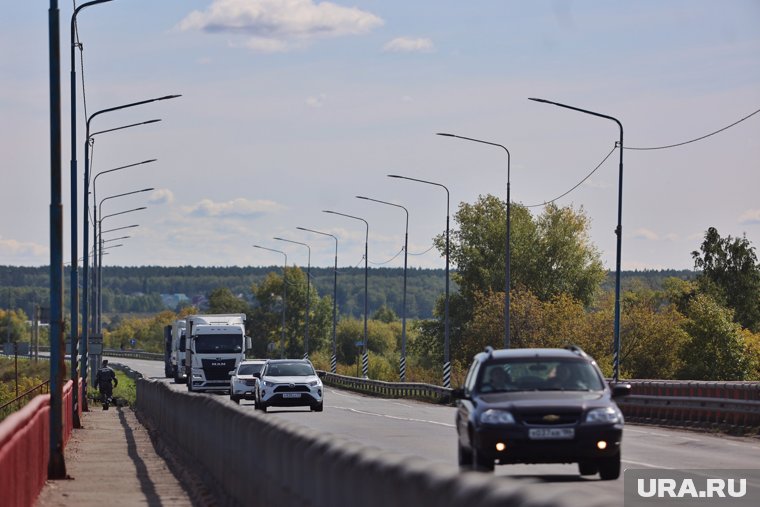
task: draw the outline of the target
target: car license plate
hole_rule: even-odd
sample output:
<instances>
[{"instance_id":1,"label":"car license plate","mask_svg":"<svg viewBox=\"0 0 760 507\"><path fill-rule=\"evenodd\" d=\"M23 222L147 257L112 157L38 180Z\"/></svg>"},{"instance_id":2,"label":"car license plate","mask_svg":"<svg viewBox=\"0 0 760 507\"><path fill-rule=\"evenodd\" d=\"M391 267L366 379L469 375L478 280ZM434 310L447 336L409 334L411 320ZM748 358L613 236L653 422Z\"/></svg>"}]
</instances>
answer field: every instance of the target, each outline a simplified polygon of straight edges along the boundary
<instances>
[{"instance_id":1,"label":"car license plate","mask_svg":"<svg viewBox=\"0 0 760 507\"><path fill-rule=\"evenodd\" d=\"M301 393L284 393L282 394L283 398L299 398L301 397Z\"/></svg>"},{"instance_id":2,"label":"car license plate","mask_svg":"<svg viewBox=\"0 0 760 507\"><path fill-rule=\"evenodd\" d=\"M559 440L574 439L574 428L533 428L529 430L529 438L533 440Z\"/></svg>"}]
</instances>

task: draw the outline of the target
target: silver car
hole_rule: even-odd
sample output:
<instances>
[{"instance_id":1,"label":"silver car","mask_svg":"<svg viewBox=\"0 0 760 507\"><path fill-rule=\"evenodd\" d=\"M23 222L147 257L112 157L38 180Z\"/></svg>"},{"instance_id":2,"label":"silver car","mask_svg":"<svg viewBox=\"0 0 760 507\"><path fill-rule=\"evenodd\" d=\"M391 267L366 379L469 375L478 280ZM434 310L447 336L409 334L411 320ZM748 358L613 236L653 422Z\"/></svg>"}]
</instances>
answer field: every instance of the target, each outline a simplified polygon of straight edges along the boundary
<instances>
[{"instance_id":1,"label":"silver car","mask_svg":"<svg viewBox=\"0 0 760 507\"><path fill-rule=\"evenodd\" d=\"M262 371L260 379L256 387L256 408L265 411L270 406L286 407L299 406L309 406L311 410L321 412L323 408L323 385L310 361L297 359L280 359L278 360L268 360Z\"/></svg>"},{"instance_id":2,"label":"silver car","mask_svg":"<svg viewBox=\"0 0 760 507\"><path fill-rule=\"evenodd\" d=\"M261 374L262 369L266 361L264 360L245 360L240 362L237 368L230 372L230 399L239 404L241 399L255 400L256 385Z\"/></svg>"}]
</instances>

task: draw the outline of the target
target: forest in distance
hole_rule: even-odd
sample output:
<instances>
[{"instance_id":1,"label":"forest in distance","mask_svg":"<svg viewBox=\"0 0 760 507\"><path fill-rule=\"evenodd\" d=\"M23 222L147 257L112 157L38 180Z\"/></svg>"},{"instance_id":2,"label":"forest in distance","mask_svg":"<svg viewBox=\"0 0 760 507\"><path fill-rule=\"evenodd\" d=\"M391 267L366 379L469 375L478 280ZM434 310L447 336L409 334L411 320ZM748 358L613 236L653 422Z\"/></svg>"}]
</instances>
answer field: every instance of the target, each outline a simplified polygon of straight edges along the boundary
<instances>
[{"instance_id":1,"label":"forest in distance","mask_svg":"<svg viewBox=\"0 0 760 507\"><path fill-rule=\"evenodd\" d=\"M126 314L153 313L168 309L178 310L166 305L160 295L182 294L188 297L187 305L207 298L213 290L225 287L251 304L253 296L251 287L262 282L270 272L281 273L281 266L247 267L211 267L189 266L172 267L154 266L104 266L103 271L103 306L105 313ZM34 305L47 306L49 298L49 267L0 266L0 308L20 308L30 314ZM436 302L445 291L445 269L409 268L407 272L407 317L415 319L432 319ZM403 303L403 268L368 268L369 313L373 313L385 306L401 316ZM337 289L338 310L340 314L357 318L363 314L364 280L364 268L339 267ZM621 284L624 290L633 287L643 287L653 290L660 289L664 280L671 277L692 281L698 274L692 270L621 271ZM333 268L311 267L311 281L319 295L333 297ZM601 291L614 291L615 273L610 271L601 284ZM68 307L69 277L66 271L64 296ZM452 279L450 291L454 293L459 289Z\"/></svg>"}]
</instances>

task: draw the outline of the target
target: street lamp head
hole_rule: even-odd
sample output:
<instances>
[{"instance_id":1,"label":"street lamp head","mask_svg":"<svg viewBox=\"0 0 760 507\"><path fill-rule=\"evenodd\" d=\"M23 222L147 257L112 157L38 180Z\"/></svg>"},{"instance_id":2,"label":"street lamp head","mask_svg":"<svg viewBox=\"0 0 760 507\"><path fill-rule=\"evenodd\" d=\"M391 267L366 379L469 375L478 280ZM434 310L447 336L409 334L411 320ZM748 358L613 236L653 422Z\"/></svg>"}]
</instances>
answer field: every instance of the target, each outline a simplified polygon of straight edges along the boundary
<instances>
[{"instance_id":1,"label":"street lamp head","mask_svg":"<svg viewBox=\"0 0 760 507\"><path fill-rule=\"evenodd\" d=\"M153 187L149 188L146 188L139 191L140 192L144 192L151 191L155 190L155 188L151 188Z\"/></svg>"},{"instance_id":2,"label":"street lamp head","mask_svg":"<svg viewBox=\"0 0 760 507\"><path fill-rule=\"evenodd\" d=\"M174 95L169 95L161 97L156 99L158 101L171 99L180 97L183 95L179 94L172 94Z\"/></svg>"},{"instance_id":3,"label":"street lamp head","mask_svg":"<svg viewBox=\"0 0 760 507\"><path fill-rule=\"evenodd\" d=\"M529 100L544 103L552 103L549 101L544 99L538 98L529 98Z\"/></svg>"},{"instance_id":4,"label":"street lamp head","mask_svg":"<svg viewBox=\"0 0 760 507\"><path fill-rule=\"evenodd\" d=\"M457 137L456 135L448 133L444 133L438 132L440 133L436 133L436 135L450 137Z\"/></svg>"},{"instance_id":5,"label":"street lamp head","mask_svg":"<svg viewBox=\"0 0 760 507\"><path fill-rule=\"evenodd\" d=\"M365 196L355 196L356 198L366 200L371 200L371 199Z\"/></svg>"},{"instance_id":6,"label":"street lamp head","mask_svg":"<svg viewBox=\"0 0 760 507\"><path fill-rule=\"evenodd\" d=\"M150 120L143 122L143 124L149 124L158 122L163 121L160 119L154 119Z\"/></svg>"}]
</instances>

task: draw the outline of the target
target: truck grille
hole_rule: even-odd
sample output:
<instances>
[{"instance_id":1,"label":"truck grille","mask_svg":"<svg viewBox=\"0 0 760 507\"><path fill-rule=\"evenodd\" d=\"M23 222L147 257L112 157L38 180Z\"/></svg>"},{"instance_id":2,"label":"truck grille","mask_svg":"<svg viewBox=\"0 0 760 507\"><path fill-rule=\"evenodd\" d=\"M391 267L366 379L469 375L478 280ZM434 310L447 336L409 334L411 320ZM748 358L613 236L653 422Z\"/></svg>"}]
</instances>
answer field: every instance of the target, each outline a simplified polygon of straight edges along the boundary
<instances>
[{"instance_id":1,"label":"truck grille","mask_svg":"<svg viewBox=\"0 0 760 507\"><path fill-rule=\"evenodd\" d=\"M208 380L229 380L229 372L235 368L235 359L202 359L202 367L207 381Z\"/></svg>"}]
</instances>

